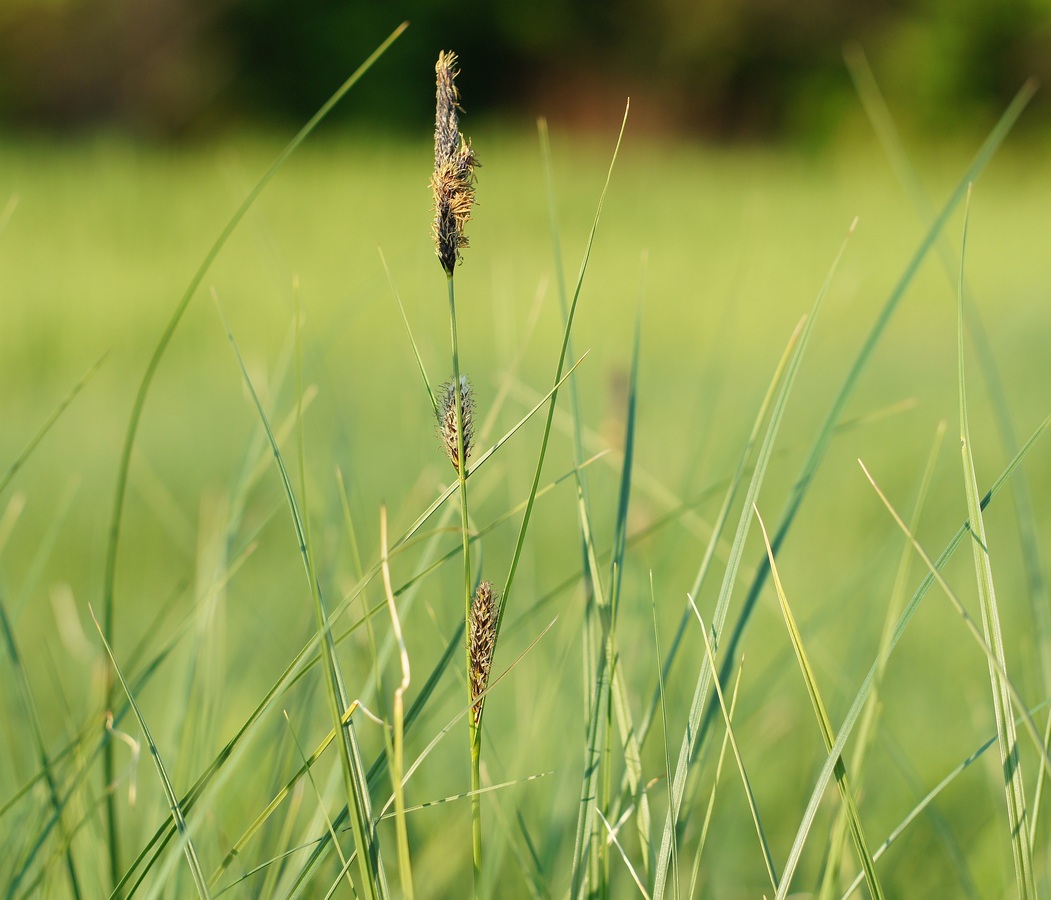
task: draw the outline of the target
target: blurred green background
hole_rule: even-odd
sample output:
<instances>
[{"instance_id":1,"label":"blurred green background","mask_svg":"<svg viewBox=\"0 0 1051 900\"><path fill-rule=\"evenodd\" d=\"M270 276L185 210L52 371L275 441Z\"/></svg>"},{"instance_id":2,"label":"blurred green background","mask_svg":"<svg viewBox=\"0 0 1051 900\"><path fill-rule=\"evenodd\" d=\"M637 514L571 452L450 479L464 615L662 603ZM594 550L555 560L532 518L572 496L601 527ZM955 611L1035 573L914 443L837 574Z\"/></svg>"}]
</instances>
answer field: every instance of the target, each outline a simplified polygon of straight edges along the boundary
<instances>
[{"instance_id":1,"label":"blurred green background","mask_svg":"<svg viewBox=\"0 0 1051 900\"><path fill-rule=\"evenodd\" d=\"M1047 0L722 0L716 4L674 0L539 0L532 2L468 0L452 5L419 0L385 3L343 0L6 0L0 7L0 119L8 124L66 128L110 124L148 135L190 135L247 119L299 123L312 113L353 67L405 18L413 25L352 107L336 115L364 117L387 128L411 127L429 112L428 98L417 87L430 76L437 48L455 48L467 62L461 83L470 113L539 111L577 125L596 125L629 94L640 100L638 113L650 127L722 137L814 136L830 132L854 103L840 54L845 43L862 44L896 107L929 130L989 125L1026 77L1051 78L1051 6ZM1044 97L1030 123L1047 123L1051 106Z\"/></svg>"},{"instance_id":2,"label":"blurred green background","mask_svg":"<svg viewBox=\"0 0 1051 900\"><path fill-rule=\"evenodd\" d=\"M637 712L655 689L650 584L665 640L679 619L725 485L788 336L811 305L854 216L860 217L806 356L758 505L774 521L850 363L930 224L868 128L842 59L845 42L864 47L913 155L918 181L936 206L949 194L980 141L1027 76L1051 74L1047 3L829 2L433 4L3 0L0 16L0 461L11 462L86 369L105 355L101 368L18 474L0 505L0 591L23 649L51 748L98 725L104 658L86 608L99 602L117 462L135 392L163 326L218 233L286 140L404 17L413 24L265 190L209 271L157 372L135 446L117 577L115 651L136 670L172 636L213 630L215 665L202 690L218 707L186 729L195 647L189 637L141 695L164 750L185 742L175 780L186 785L215 754L315 628L280 486L211 294L219 300L273 421L288 425L296 411L292 323L302 309L305 480L325 591L335 603L358 583L334 472L342 471L365 565L378 558L378 506L389 504L393 534L402 533L450 474L434 440L432 415L377 246L385 255L434 385L449 376L446 286L430 242L434 56L443 47L461 54L464 125L482 159L478 204L457 286L463 354L485 418L502 396L492 435L511 427L549 386L561 333L545 180L532 115L550 117L561 247L570 279L577 270L627 95L633 108L587 274L574 338L589 452L611 451L588 471L598 547L612 540L635 309L645 297L630 551L623 577L623 670ZM861 456L899 508L908 509L940 422L949 421L919 537L935 553L965 518L956 435L956 292L964 214L959 209L912 283L859 384L779 562L837 722L872 659L904 542L856 467ZM514 790L555 894L565 887L581 770L580 554L573 486L566 482L539 501L497 667L503 670L558 613L557 625L492 694L492 781L552 770L553 776ZM970 321L967 344L976 465L983 490L1010 458L974 347L984 332L1019 440L1047 416L1047 336L1051 332L1047 91L1040 92L974 189L967 266L970 294L987 330ZM993 733L986 665L942 597L930 597L893 659L865 819L881 840L937 780ZM769 588L743 645L748 657L738 722L776 855L785 856L822 753ZM999 768L990 753L956 782L941 807L952 828L927 818L913 826L885 870L896 895L933 896L950 884L973 896L1001 896L1012 882ZM988 512L1012 673L1033 703L1047 695L1016 518L1006 497ZM211 811L209 858L242 828L288 770L288 727L276 712ZM718 806L701 888L724 898L767 890L736 784ZM418 686L462 615L456 559L428 577L405 624ZM472 513L486 526L525 498L541 434L533 421L472 482ZM466 825L466 803L416 815L413 851L436 894L456 895L471 867L442 840ZM38 768L16 700L5 696L0 800L12 796ZM434 752L412 785L412 803L462 791L468 767L459 733ZM702 650L692 631L667 687L670 740L678 742ZM140 805L123 811L125 852L138 849L167 811L143 763ZM418 753L463 705L459 684L449 675L408 750ZM516 534L515 519L488 533L480 549L487 577L503 578ZM1026 462L1039 534L1051 533L1046 446ZM568 473L573 460L563 398L543 483ZM364 691L373 667L360 631L343 644L348 682ZM651 738L644 761L659 811L667 804L663 748ZM297 695L288 704L307 741L322 734L326 719ZM97 814L85 800L81 857L102 856ZM952 582L975 609L972 565L961 553L949 569ZM803 864L801 883L820 872L829 807ZM753 528L734 605L764 556ZM410 577L423 542L394 559L396 583ZM0 826L5 842L31 833L13 813ZM697 599L706 615L713 605L721 566ZM366 754L383 752L377 730L363 729ZM458 546L453 530L437 533L443 553ZM286 430L284 449L295 472L298 452Z\"/></svg>"}]
</instances>

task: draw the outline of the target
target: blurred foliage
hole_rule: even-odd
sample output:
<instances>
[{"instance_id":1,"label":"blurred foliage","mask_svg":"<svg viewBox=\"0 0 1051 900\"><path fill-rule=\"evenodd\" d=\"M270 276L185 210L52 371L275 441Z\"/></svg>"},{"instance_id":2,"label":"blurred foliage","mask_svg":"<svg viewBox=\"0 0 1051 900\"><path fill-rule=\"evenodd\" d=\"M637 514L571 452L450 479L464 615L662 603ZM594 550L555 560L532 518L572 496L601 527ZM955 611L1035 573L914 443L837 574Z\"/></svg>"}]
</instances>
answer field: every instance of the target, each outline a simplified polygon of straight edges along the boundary
<instances>
[{"instance_id":1,"label":"blurred foliage","mask_svg":"<svg viewBox=\"0 0 1051 900\"><path fill-rule=\"evenodd\" d=\"M631 94L646 126L726 137L763 137L819 132L834 126L846 104L855 102L841 56L844 43L860 42L899 111L934 130L985 125L1028 77L1051 78L1051 0L725 0L716 4L677 0L535 0L531 3L463 0L454 7L422 0L380 3L351 0L306 0L293 4L270 0L5 0L0 6L0 117L12 124L59 127L105 124L165 136L208 130L244 118L302 122L379 42L405 18L413 25L355 99L354 114L393 128L429 116L431 71L438 49L455 48L464 62L463 88L471 111L538 112L580 126L608 120ZM1038 99L1029 121L1051 121L1051 101Z\"/></svg>"}]
</instances>

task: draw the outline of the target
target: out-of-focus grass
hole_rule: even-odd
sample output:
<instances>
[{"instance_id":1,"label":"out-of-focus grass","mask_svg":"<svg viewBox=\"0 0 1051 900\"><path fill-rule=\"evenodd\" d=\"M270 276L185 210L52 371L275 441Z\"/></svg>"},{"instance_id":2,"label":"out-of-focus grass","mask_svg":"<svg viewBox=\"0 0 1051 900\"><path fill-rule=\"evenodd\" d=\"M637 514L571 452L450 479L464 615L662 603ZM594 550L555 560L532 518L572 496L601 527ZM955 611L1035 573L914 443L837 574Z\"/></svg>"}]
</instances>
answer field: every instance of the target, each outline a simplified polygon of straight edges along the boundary
<instances>
[{"instance_id":1,"label":"out-of-focus grass","mask_svg":"<svg viewBox=\"0 0 1051 900\"><path fill-rule=\"evenodd\" d=\"M268 455L208 288L215 291L275 427L295 411L292 336L296 289L304 312L304 381L318 389L305 414L306 467L318 565L333 602L356 581L354 558L343 530L335 468L342 470L366 565L378 557L378 506L388 503L394 535L409 525L449 475L378 250L385 255L434 384L448 377L446 288L429 239L429 136L415 145L326 134L297 151L223 250L164 358L139 431L118 571L115 653L124 664L141 635L173 634L211 590L203 562L223 540L223 515L242 467ZM629 126L582 294L573 346L591 354L578 373L591 452L613 448L589 473L599 548L611 545L618 471L635 305L645 293L631 531L728 478L785 341L812 301L854 215L860 218L804 360L759 505L772 520L853 355L925 230L878 151L858 143L810 154L762 149L718 150L633 136ZM33 141L0 145L0 205L18 198L0 242L0 466L7 465L86 368L108 352L102 367L0 501L26 502L1 549L0 588L21 640L48 738L58 746L98 699L88 691L104 662L85 605L98 602L116 463L134 391L160 330L211 242L278 149L269 139L245 137L207 146L161 149L105 138L62 145ZM834 721L874 657L902 541L856 465L860 455L899 509L911 502L939 421L957 412L955 278L932 257L917 277L848 405L844 427L777 562ZM580 570L573 496L568 482L540 501L496 670L502 670L557 613L560 621L486 703L492 782L555 769L555 776L513 789L560 894L572 839L579 747L567 756L563 736L580 737L579 586L551 593ZM483 163L470 245L456 279L461 348L485 417L515 356L525 354L492 438L516 421L549 387L561 332L540 156L529 133L482 130L472 136ZM884 730L870 761L862 813L877 844L934 782L994 732L984 662L941 597L928 597L886 674ZM991 341L1021 439L1047 415L1049 163L1033 148L1005 149L975 187L965 272ZM231 560L254 547L225 590L216 656L223 699L213 741L227 738L311 633L312 613L276 473L267 469L223 549ZM776 859L787 851L822 752L772 594L768 591L745 642L747 661L735 723ZM647 573L652 569L662 630L679 618L721 493L629 549L619 626L624 672L640 708L655 687ZM1010 882L1001 795L991 757L949 790L941 805L983 894ZM1023 695L1038 701L1038 673L1012 508L1005 498L988 512L1009 663ZM555 134L553 152L567 272L574 275L611 147ZM738 786L724 784L702 870L708 890L751 897L765 885ZM438 657L462 607L455 562L426 581L404 625L419 678ZM471 515L482 526L525 498L540 428L533 422L472 483ZM879 865L887 880L917 896L955 878L954 860L927 819ZM955 453L943 452L918 534L936 554L967 515ZM969 366L972 447L981 491L1006 463L977 367ZM459 740L439 748L409 786L410 805L465 790L467 761ZM462 886L469 858L429 838L414 848L414 864L435 874L435 892ZM6 727L0 802L36 771L28 744ZM955 149L920 158L932 196L939 201L965 167L968 153ZM127 833L152 834L164 811L145 772ZM441 834L443 819L467 836L467 802L417 813L416 835ZM703 644L694 634L680 664L689 675L667 682L669 709L686 705ZM266 801L241 784L219 826L237 834ZM512 523L484 538L481 564L504 570L517 531ZM415 750L459 707L463 691L448 677ZM69 587L86 644L56 628L51 600ZM354 697L371 672L363 637L342 650ZM147 710L181 702L183 686L161 677L138 700ZM557 433L541 485L571 468L567 425ZM1025 465L1035 499L1051 491L1044 446ZM177 715L150 724L159 745L181 734ZM947 574L974 601L963 555ZM646 748L647 777L664 774L657 740ZM270 794L271 751L257 747L255 761ZM197 770L165 756L182 790ZM393 563L396 581L409 578L415 549ZM743 570L750 574L764 554L754 534ZM324 719L294 722L308 746ZM1037 502L1040 533L1051 533L1049 506ZM960 217L944 237L958 255ZM802 868L812 879L821 861L815 850ZM537 296L542 304L534 332L526 329ZM716 590L709 584L697 603L708 609ZM361 725L370 754L383 745Z\"/></svg>"}]
</instances>

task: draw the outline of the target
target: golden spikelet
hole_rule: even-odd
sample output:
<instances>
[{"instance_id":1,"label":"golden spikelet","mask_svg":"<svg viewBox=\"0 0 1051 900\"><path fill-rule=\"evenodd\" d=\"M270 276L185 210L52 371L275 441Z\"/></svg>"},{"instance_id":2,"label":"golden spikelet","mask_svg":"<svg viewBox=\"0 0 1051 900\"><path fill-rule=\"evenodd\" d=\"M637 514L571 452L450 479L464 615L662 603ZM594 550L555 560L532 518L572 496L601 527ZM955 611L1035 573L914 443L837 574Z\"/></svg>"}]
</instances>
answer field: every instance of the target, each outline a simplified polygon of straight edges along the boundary
<instances>
[{"instance_id":1,"label":"golden spikelet","mask_svg":"<svg viewBox=\"0 0 1051 900\"><path fill-rule=\"evenodd\" d=\"M496 637L496 616L497 612L496 595L491 582L484 581L479 584L471 604L469 641L470 659L470 695L473 708L472 712L475 724L479 723L483 704L480 700L488 685Z\"/></svg>"},{"instance_id":2,"label":"golden spikelet","mask_svg":"<svg viewBox=\"0 0 1051 900\"><path fill-rule=\"evenodd\" d=\"M446 454L457 471L459 471L459 459L457 441L456 416L456 393L454 380L450 380L441 386L438 407L438 430ZM473 418L474 408L474 399L472 387L466 375L460 375L460 396L461 418L463 430L463 455L465 462L470 458L470 453L473 446L474 428Z\"/></svg>"},{"instance_id":3,"label":"golden spikelet","mask_svg":"<svg viewBox=\"0 0 1051 900\"><path fill-rule=\"evenodd\" d=\"M469 245L465 230L474 202L475 167L480 164L468 140L461 136L458 126L459 94L454 81L459 72L455 53L442 51L439 56L436 66L435 168L431 180L434 202L433 234L437 255L446 273L451 276L460 257L459 251Z\"/></svg>"}]
</instances>

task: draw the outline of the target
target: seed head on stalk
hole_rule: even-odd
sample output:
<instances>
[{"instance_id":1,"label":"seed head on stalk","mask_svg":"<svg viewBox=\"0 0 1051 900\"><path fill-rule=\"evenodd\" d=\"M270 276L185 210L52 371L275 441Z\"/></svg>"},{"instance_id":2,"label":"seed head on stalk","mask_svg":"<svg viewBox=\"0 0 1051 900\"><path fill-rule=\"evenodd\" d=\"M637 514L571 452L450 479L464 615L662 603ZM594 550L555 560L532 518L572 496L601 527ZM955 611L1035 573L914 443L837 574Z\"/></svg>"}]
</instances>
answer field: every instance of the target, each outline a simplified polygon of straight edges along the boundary
<instances>
[{"instance_id":1,"label":"seed head on stalk","mask_svg":"<svg viewBox=\"0 0 1051 900\"><path fill-rule=\"evenodd\" d=\"M456 53L443 51L439 55L436 68L435 166L431 181L434 198L434 211L433 234L437 255L447 275L451 276L460 257L460 250L470 245L465 230L474 202L475 167L480 165L469 140L461 135L458 127L459 93L454 82L458 73Z\"/></svg>"},{"instance_id":2,"label":"seed head on stalk","mask_svg":"<svg viewBox=\"0 0 1051 900\"><path fill-rule=\"evenodd\" d=\"M449 380L440 387L438 401L438 429L444 450L454 467L459 471L459 461L456 424L456 389L454 380ZM468 460L473 446L474 428L473 418L475 403L471 383L466 375L460 375L460 395L461 419L463 430L462 442L464 461Z\"/></svg>"},{"instance_id":3,"label":"seed head on stalk","mask_svg":"<svg viewBox=\"0 0 1051 900\"><path fill-rule=\"evenodd\" d=\"M481 717L482 703L481 698L487 688L495 645L496 633L496 596L492 583L488 581L482 581L475 592L471 607L469 629L470 673L470 692L474 721L476 725Z\"/></svg>"}]
</instances>

